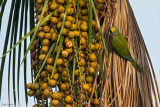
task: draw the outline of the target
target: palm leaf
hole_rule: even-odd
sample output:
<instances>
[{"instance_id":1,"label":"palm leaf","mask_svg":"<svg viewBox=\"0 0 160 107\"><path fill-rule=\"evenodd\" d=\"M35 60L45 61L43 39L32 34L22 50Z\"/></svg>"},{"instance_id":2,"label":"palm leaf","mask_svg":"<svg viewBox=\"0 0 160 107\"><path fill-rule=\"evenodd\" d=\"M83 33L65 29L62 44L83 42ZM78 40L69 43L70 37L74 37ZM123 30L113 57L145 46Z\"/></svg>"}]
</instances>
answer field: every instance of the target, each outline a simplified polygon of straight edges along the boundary
<instances>
[{"instance_id":1,"label":"palm leaf","mask_svg":"<svg viewBox=\"0 0 160 107\"><path fill-rule=\"evenodd\" d=\"M107 53L107 49L105 43L105 41L102 31L99 21L96 10L93 0L91 0L91 5L92 3L94 13L96 18L97 23L100 36L101 36L102 42L103 48L104 46L105 57L107 60L107 64L109 65L108 57Z\"/></svg>"},{"instance_id":2,"label":"palm leaf","mask_svg":"<svg viewBox=\"0 0 160 107\"><path fill-rule=\"evenodd\" d=\"M4 11L4 10L7 0L6 0L3 2L3 5L1 0L0 2L0 7L1 5L2 3L2 5L1 9L0 18L0 32L1 30L1 24L2 26L1 22L2 24L2 19Z\"/></svg>"},{"instance_id":3,"label":"palm leaf","mask_svg":"<svg viewBox=\"0 0 160 107\"><path fill-rule=\"evenodd\" d=\"M38 28L39 28L41 23L42 17L44 13L44 11L49 1L50 0L45 0L44 6L43 7L42 12L40 16L40 18L38 22L35 30L33 36L27 49L25 52L25 54L22 60L21 64L22 64L26 57L31 46L36 37L38 32Z\"/></svg>"},{"instance_id":4,"label":"palm leaf","mask_svg":"<svg viewBox=\"0 0 160 107\"><path fill-rule=\"evenodd\" d=\"M7 50L8 42L10 34L9 36L10 32L11 26L11 24L13 12L14 4L15 4L15 0L12 0L12 5L11 6L9 18L8 23L8 27L7 27L5 41L3 50L3 54L5 54ZM1 68L0 72L1 70L0 75L0 101L1 99L1 92L2 88L1 90L2 86L3 73L5 61L6 57L3 57L1 64ZM13 24L14 24L14 23L13 22Z\"/></svg>"}]
</instances>

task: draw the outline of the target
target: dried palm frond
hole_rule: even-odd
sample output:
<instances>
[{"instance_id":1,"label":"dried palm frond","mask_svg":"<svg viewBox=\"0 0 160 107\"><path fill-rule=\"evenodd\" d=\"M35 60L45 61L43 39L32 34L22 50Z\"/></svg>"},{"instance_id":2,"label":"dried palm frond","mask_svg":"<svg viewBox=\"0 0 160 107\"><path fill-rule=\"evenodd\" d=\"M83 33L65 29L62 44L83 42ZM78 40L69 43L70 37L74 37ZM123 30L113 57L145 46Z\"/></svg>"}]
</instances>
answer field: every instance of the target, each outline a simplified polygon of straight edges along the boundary
<instances>
[{"instance_id":1,"label":"dried palm frond","mask_svg":"<svg viewBox=\"0 0 160 107\"><path fill-rule=\"evenodd\" d=\"M153 67L145 44L141 33L137 23L132 9L130 5L128 0L112 0L111 3L106 6L110 5L111 9L110 10L112 11L107 12L103 24L102 28L108 48L109 60L109 67L107 67L106 60L104 56L104 52L102 50L101 52L103 55L104 59L103 61L105 78L105 82L101 81L99 81L101 84L101 105L99 106L110 107L108 106L119 107L145 107L143 106L152 107L154 106L158 107L158 101L160 101L160 96L157 82ZM118 28L121 33L126 36L130 50L131 54L133 57L143 69L145 72L145 74L141 74L135 70L131 63L128 61L119 56L112 48L111 43L111 35L109 32L109 28L110 26L114 26ZM108 14L112 15L109 18ZM153 101L152 96L153 94L154 99Z\"/></svg>"}]
</instances>

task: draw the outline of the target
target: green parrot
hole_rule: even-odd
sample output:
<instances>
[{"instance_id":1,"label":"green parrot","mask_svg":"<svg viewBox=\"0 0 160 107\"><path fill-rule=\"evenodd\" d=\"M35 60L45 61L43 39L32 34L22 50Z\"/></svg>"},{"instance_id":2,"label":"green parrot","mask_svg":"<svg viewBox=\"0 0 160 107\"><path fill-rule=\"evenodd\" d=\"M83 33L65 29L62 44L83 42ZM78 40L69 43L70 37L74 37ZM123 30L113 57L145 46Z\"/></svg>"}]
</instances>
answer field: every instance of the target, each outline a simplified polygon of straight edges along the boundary
<instances>
[{"instance_id":1,"label":"green parrot","mask_svg":"<svg viewBox=\"0 0 160 107\"><path fill-rule=\"evenodd\" d=\"M116 27L111 27L110 29L112 33L112 46L115 51L121 56L131 62L134 67L137 71L142 72L144 73L143 69L140 67L132 57L129 50L128 43L126 39L119 31Z\"/></svg>"}]
</instances>

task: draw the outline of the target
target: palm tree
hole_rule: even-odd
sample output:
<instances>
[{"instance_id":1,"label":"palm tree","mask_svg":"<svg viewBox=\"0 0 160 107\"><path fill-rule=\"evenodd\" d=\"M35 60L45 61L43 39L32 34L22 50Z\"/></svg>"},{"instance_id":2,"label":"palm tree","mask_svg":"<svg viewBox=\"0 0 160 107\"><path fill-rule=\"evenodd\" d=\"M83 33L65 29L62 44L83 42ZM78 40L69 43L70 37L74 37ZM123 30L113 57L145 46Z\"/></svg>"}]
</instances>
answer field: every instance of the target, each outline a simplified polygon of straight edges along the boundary
<instances>
[{"instance_id":1,"label":"palm tree","mask_svg":"<svg viewBox=\"0 0 160 107\"><path fill-rule=\"evenodd\" d=\"M87 101L89 107L91 103L96 97L100 99L99 107L111 107L109 106L124 107L132 106L136 107L151 106L151 107L155 105L157 107L159 106L160 96L158 85L152 64L144 41L137 23L132 9L128 0L104 0L106 10L103 12L102 17L98 17L99 19L100 26L97 27L97 31L100 35L102 40L101 49L97 52L98 60L97 73L95 73L93 82L92 83L92 92ZM28 51L27 46L27 39L25 39L29 35L25 35L28 31L29 28L31 30L35 27L36 30L35 23L35 19L34 6L36 6L32 0L12 0L10 12L8 22L8 26L6 32L6 36L3 50L3 54L7 53L7 48L11 48L15 45L17 41L24 40L24 47L21 43L9 53L8 61L5 56L1 59L0 82L0 98L4 98L2 95L2 84L4 81L3 77L4 77L3 73L8 72L8 92L9 104L10 102L11 93L10 90L11 86L10 79L12 77L13 90L13 94L14 104L17 105L16 100L21 101L19 97L20 85L20 72L22 72L20 69L20 64L23 57L23 50L24 52ZM135 70L131 63L121 57L112 49L111 42L111 35L109 31L111 26L116 26L122 34L126 36L131 54L137 62L142 68L145 72L145 74L141 74ZM34 74L35 71L26 68L32 64L33 60L25 60L23 65L24 69L24 83L26 106L28 102L27 89L27 72L31 70L31 76L32 80L37 78ZM88 23L90 23L90 19L95 18L97 21L95 8L93 4L93 0L89 0L89 19ZM8 0L2 0L0 3L0 7L1 11L0 16L0 30L2 34L2 20L5 8L7 1ZM37 31L33 30L36 32L30 35L30 36L32 42L32 37L35 37ZM92 27L91 24L88 27L89 29L88 33L91 34ZM4 67L8 64L8 71L6 71ZM94 17L92 17L92 12L94 13ZM27 59L31 59L28 55ZM100 33L102 29L103 34ZM63 24L61 29L63 30ZM23 34L25 38L23 39ZM11 71L11 66L13 68ZM46 3L48 0L45 0Z\"/></svg>"}]
</instances>

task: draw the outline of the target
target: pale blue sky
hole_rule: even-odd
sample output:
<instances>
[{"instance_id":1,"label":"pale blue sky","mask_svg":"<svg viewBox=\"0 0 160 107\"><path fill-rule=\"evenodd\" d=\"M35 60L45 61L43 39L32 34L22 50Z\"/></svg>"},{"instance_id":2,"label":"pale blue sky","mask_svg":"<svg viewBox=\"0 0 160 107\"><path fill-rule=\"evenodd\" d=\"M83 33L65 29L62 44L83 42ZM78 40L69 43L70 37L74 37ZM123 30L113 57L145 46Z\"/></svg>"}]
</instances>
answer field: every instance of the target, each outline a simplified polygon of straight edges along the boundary
<instances>
[{"instance_id":1,"label":"pale blue sky","mask_svg":"<svg viewBox=\"0 0 160 107\"><path fill-rule=\"evenodd\" d=\"M160 42L160 35L159 30L160 32L160 0L130 0L130 2L134 11L137 21L143 36L145 42L149 52L155 72L157 77L157 81L160 81ZM2 21L3 24L2 29L0 33L0 44L1 42L0 49L0 56L2 56L4 40L5 40L5 33L7 32L2 32L6 29L7 25L6 21L8 20L8 16L10 9L9 10L10 4L8 4L7 7L8 8L5 12L5 17ZM1 107L3 102L3 104L8 104L8 96L6 96L7 94L7 83L8 85L7 78L8 67L7 63L5 67L4 80L7 81L3 83L3 87L2 100L0 103L0 107ZM24 107L24 100L25 102L24 95L24 91L23 93L24 87L23 82L22 82L20 86L21 86L20 97L20 107ZM31 107L33 104L33 98L29 98L29 103L28 107ZM23 81L23 73L22 71L21 74L21 81ZM13 98L11 98L11 104L13 104ZM27 81L30 82L30 78L28 78ZM21 69L23 72L23 67L21 67ZM8 0L7 2L11 2L12 1ZM11 94L13 91L11 88ZM159 84L160 87L160 82L158 82ZM29 72L28 75L30 75ZM4 106L7 107L7 106L8 105ZM12 86L10 87L12 88ZM29 42L29 39L28 40ZM29 71L29 68L28 69Z\"/></svg>"}]
</instances>

